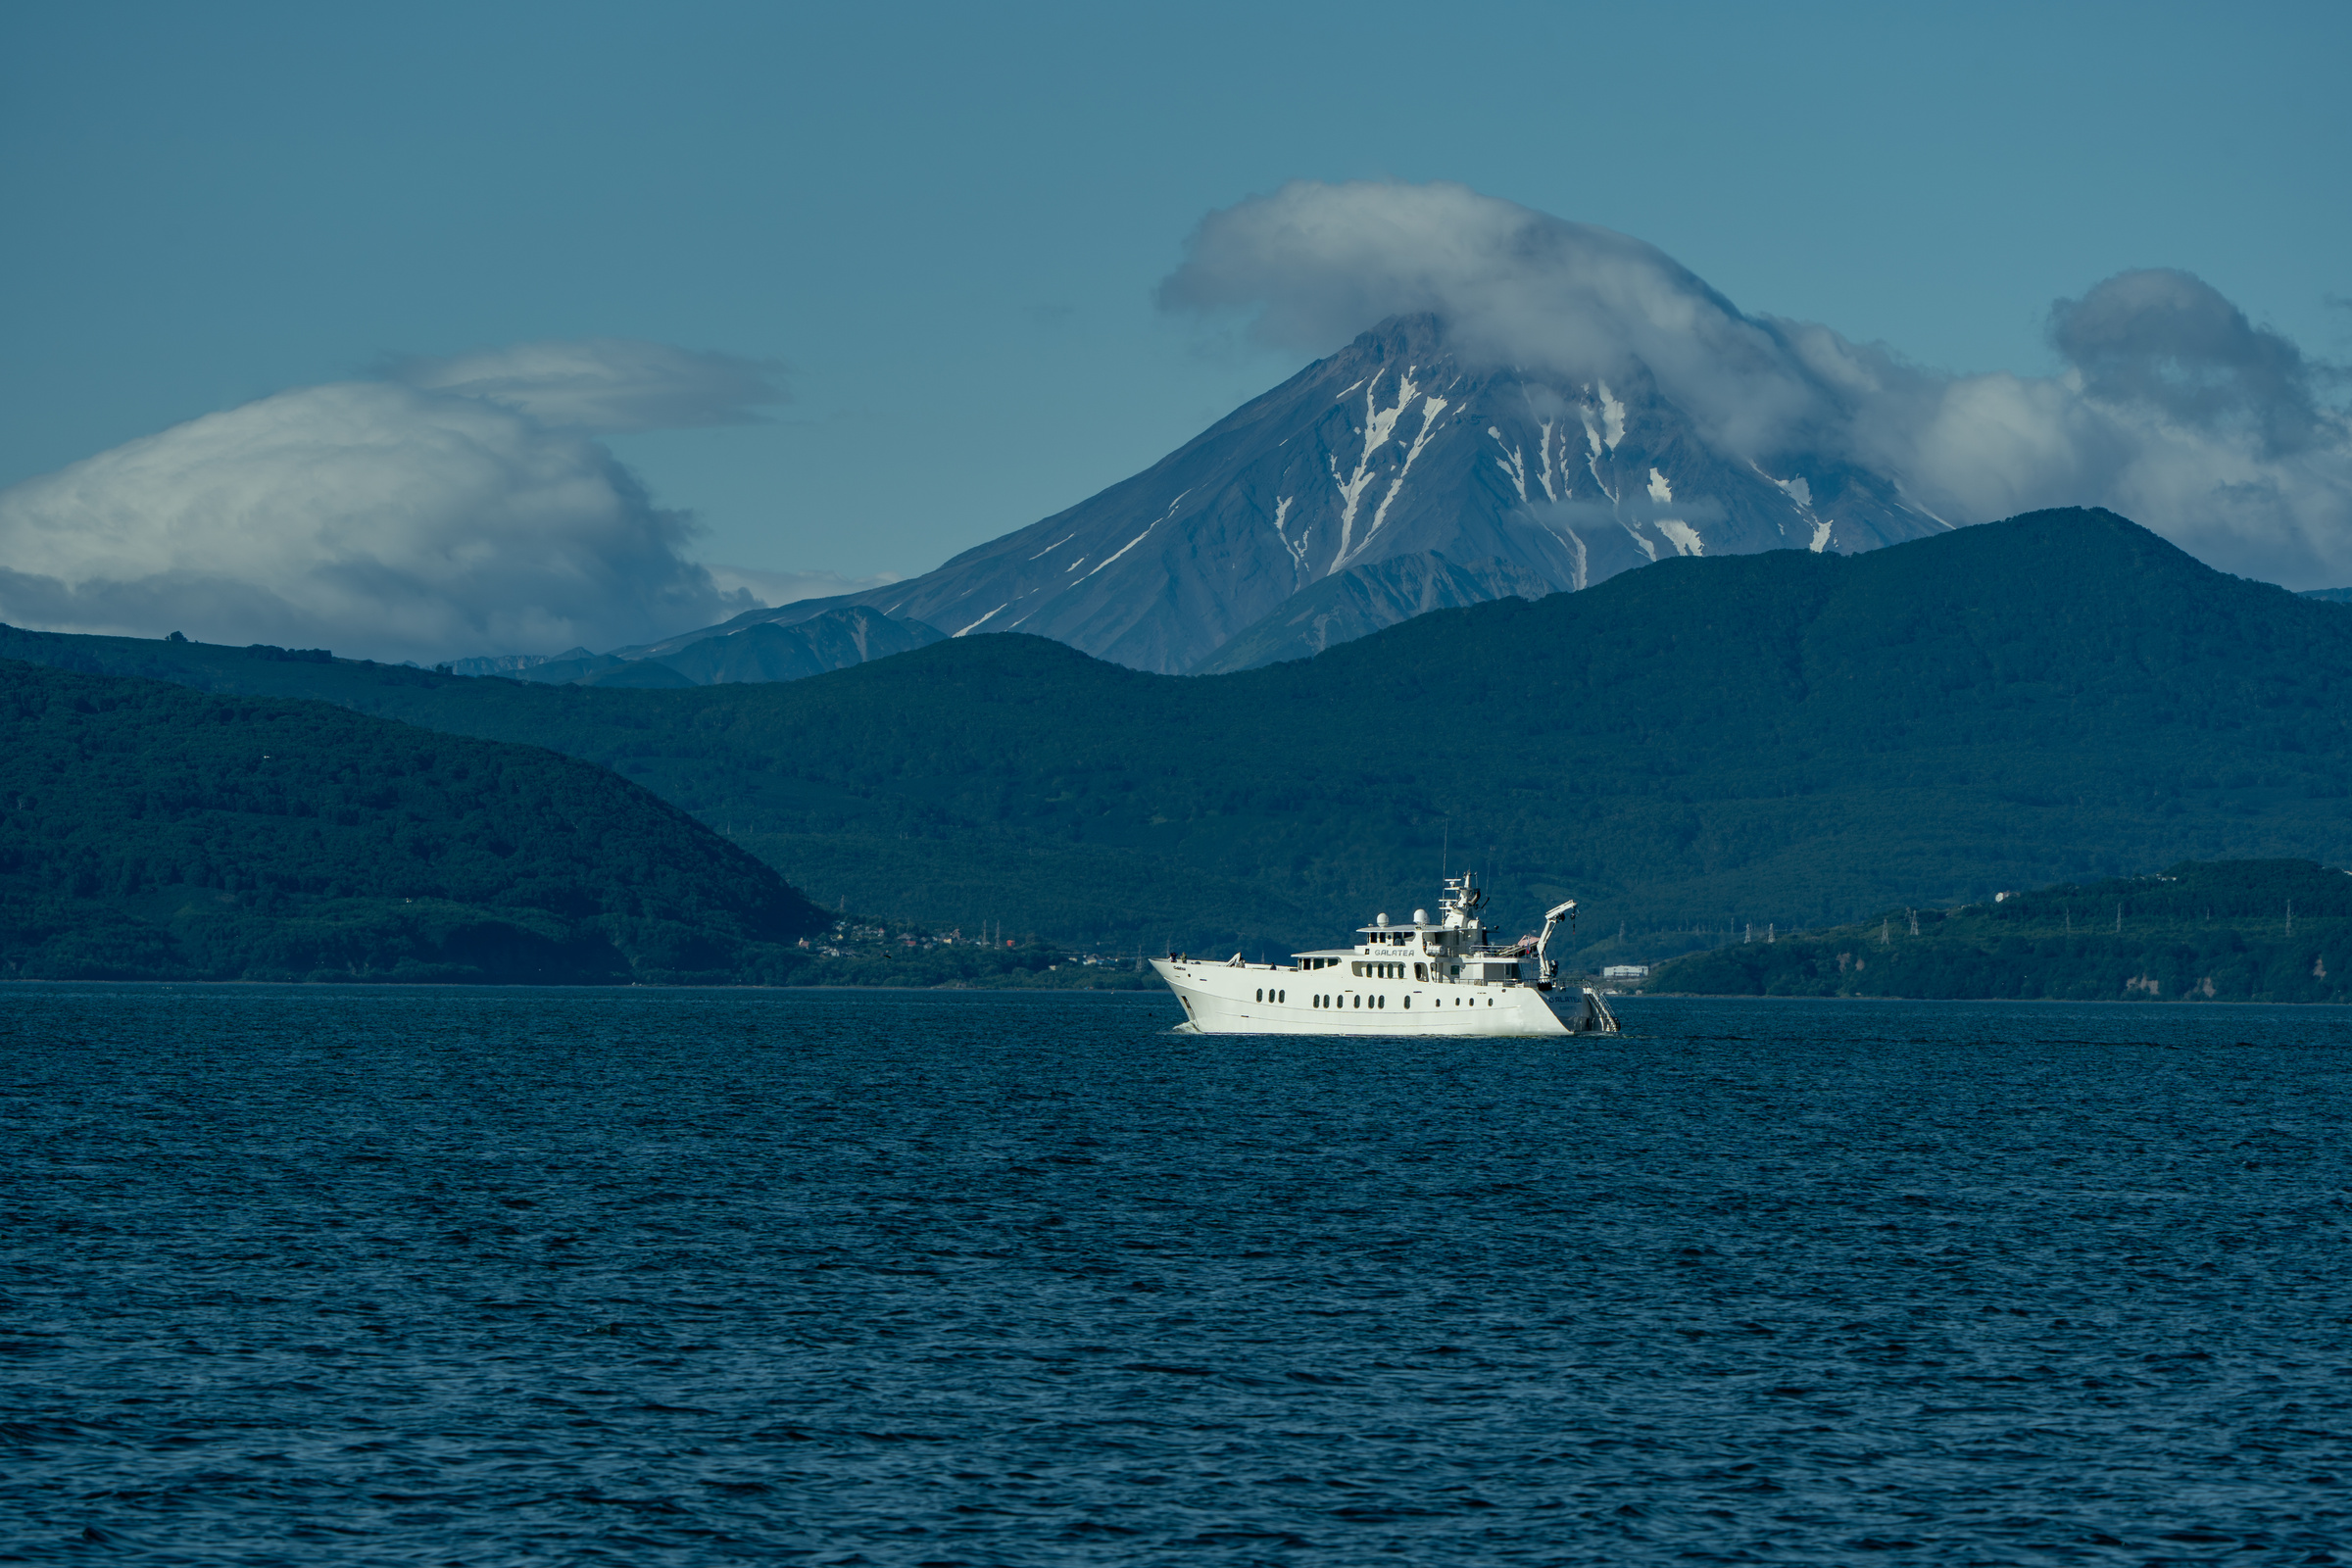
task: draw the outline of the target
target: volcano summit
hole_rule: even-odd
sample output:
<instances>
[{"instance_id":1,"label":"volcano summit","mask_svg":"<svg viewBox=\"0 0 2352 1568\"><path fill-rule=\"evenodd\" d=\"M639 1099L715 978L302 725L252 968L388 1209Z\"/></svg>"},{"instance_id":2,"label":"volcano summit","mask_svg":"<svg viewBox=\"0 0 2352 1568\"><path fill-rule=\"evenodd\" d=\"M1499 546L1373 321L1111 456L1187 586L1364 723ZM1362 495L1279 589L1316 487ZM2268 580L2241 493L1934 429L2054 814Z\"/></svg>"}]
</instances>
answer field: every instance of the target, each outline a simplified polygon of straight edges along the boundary
<instances>
[{"instance_id":1,"label":"volcano summit","mask_svg":"<svg viewBox=\"0 0 2352 1568\"><path fill-rule=\"evenodd\" d=\"M1942 531L1949 525L1904 500L1895 481L1817 453L1789 452L1767 462L1727 457L1642 370L1584 381L1519 367L1484 368L1454 350L1435 316L1395 317L1239 410L1152 467L1062 513L964 553L925 575L873 591L748 613L728 629L858 604L957 636L1016 630L1048 636L1112 662L1162 673L1232 668L1300 656L1429 610L1583 587L1663 558L1795 548L1849 553Z\"/></svg>"}]
</instances>

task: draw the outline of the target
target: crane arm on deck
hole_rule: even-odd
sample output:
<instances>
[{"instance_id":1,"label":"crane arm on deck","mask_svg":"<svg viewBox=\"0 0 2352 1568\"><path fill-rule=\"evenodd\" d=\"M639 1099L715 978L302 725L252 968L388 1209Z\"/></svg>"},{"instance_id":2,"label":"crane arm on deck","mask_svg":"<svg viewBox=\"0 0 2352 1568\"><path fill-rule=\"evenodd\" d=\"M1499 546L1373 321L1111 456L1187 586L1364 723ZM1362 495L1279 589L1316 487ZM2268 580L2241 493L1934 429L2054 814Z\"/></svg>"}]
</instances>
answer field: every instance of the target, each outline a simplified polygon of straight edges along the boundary
<instances>
[{"instance_id":1,"label":"crane arm on deck","mask_svg":"<svg viewBox=\"0 0 2352 1568\"><path fill-rule=\"evenodd\" d=\"M1578 905L1572 898L1546 911L1544 924L1537 945L1537 956L1539 959L1539 977L1548 983L1556 974L1556 960L1549 960L1545 956L1548 943L1554 931L1564 919L1572 923Z\"/></svg>"}]
</instances>

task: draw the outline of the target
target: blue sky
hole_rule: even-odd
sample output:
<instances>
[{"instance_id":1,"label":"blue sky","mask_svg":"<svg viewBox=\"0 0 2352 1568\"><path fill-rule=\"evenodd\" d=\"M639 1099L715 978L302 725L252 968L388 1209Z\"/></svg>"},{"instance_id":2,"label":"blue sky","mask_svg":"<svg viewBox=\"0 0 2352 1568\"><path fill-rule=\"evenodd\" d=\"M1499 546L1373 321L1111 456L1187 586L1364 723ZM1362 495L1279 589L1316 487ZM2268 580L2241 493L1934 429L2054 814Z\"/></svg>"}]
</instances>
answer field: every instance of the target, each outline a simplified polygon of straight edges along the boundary
<instances>
[{"instance_id":1,"label":"blue sky","mask_svg":"<svg viewBox=\"0 0 2352 1568\"><path fill-rule=\"evenodd\" d=\"M1161 315L1152 298L1202 216L1294 178L1445 180L1654 242L1747 310L1817 320L1937 368L2049 373L2048 307L2129 268L2185 268L2316 357L2352 360L2352 6L1541 6L833 7L12 5L0 21L0 486L284 388L362 377L389 361L553 339L629 337L780 363L792 398L767 422L611 435L660 504L696 514L700 558L779 571L906 574L1074 502L1143 466L1300 364L1222 325Z\"/></svg>"}]
</instances>

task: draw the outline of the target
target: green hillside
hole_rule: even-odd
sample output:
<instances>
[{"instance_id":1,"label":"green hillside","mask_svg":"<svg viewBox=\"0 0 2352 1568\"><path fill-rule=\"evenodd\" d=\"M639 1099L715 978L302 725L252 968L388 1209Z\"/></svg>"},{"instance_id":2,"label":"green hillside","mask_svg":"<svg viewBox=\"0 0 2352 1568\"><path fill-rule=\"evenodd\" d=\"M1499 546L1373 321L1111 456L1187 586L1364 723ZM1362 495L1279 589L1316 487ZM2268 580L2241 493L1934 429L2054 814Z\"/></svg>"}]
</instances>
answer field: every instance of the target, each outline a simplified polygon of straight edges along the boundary
<instances>
[{"instance_id":1,"label":"green hillside","mask_svg":"<svg viewBox=\"0 0 2352 1568\"><path fill-rule=\"evenodd\" d=\"M736 839L823 903L944 926L996 919L1071 944L1276 951L1433 900L1442 863L1490 874L1498 921L1532 926L1542 906L1571 893L1585 903L1581 963L1711 947L1746 923L1819 927L1890 906L1973 903L2007 888L2142 871L2180 860L2284 857L2352 861L2352 619L2339 608L2215 572L2146 531L2104 512L2037 514L1850 558L1800 552L1660 563L1582 593L1432 613L1306 661L1211 678L1147 676L1029 636L975 636L803 681L668 692L558 688L142 641L8 634L0 654L152 673L222 690L310 694L432 728L536 743L616 768Z\"/></svg>"},{"instance_id":2,"label":"green hillside","mask_svg":"<svg viewBox=\"0 0 2352 1568\"><path fill-rule=\"evenodd\" d=\"M0 974L23 978L363 978L564 982L777 978L805 959L786 946L831 922L765 865L614 773L541 750L434 733L316 703L206 696L172 685L0 662Z\"/></svg>"},{"instance_id":3,"label":"green hillside","mask_svg":"<svg viewBox=\"0 0 2352 1568\"><path fill-rule=\"evenodd\" d=\"M2352 876L2304 859L2183 863L2152 876L2069 884L1949 910L1895 910L1853 924L1774 941L1744 939L1666 963L1645 984L1647 991L1707 995L2323 1002L2352 1001Z\"/></svg>"}]
</instances>

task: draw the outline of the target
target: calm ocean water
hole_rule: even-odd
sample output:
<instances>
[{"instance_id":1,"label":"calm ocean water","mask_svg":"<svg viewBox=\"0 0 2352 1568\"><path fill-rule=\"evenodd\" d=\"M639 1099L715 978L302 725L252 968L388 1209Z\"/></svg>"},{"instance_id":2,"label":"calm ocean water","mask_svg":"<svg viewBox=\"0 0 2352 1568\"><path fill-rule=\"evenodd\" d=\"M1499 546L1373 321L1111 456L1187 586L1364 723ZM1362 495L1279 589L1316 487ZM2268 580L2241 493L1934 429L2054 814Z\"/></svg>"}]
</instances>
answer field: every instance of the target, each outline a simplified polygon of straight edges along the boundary
<instances>
[{"instance_id":1,"label":"calm ocean water","mask_svg":"<svg viewBox=\"0 0 2352 1568\"><path fill-rule=\"evenodd\" d=\"M1623 1039L1549 1044L1178 1038L1165 997L95 986L0 989L0 1559L213 1563L961 1563L2332 1562L2352 1552L2351 1009L1626 1001Z\"/></svg>"}]
</instances>

